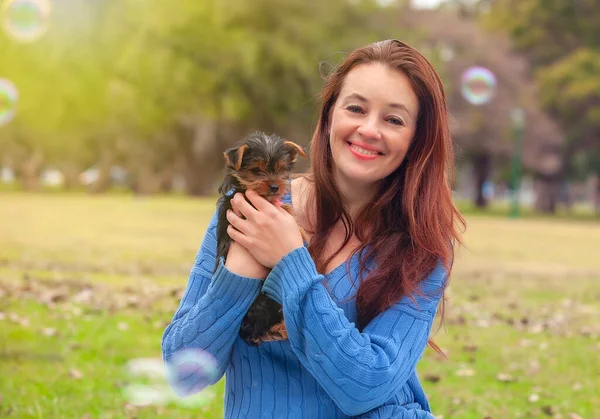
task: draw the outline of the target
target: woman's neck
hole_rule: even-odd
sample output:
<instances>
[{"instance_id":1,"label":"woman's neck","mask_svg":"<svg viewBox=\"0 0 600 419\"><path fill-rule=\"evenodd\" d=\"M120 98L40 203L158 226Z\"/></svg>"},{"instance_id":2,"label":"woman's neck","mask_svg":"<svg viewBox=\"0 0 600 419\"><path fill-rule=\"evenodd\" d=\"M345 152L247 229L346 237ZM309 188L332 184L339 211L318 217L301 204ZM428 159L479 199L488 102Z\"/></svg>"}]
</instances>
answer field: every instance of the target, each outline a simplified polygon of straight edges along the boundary
<instances>
[{"instance_id":1,"label":"woman's neck","mask_svg":"<svg viewBox=\"0 0 600 419\"><path fill-rule=\"evenodd\" d=\"M354 182L349 182L339 176L334 176L334 181L337 189L341 197L344 207L352 219L355 220L363 208L368 204L373 202L378 190L377 185L373 184L358 184Z\"/></svg>"}]
</instances>

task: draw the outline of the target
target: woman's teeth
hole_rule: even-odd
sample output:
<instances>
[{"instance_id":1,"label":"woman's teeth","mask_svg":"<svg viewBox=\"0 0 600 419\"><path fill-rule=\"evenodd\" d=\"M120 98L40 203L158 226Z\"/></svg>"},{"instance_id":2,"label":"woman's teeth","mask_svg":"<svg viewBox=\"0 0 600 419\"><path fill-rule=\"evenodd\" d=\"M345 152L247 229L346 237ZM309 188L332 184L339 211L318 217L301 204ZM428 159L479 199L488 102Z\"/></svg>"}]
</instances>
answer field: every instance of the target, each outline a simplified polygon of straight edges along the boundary
<instances>
[{"instance_id":1,"label":"woman's teeth","mask_svg":"<svg viewBox=\"0 0 600 419\"><path fill-rule=\"evenodd\" d=\"M351 147L356 151L362 154L367 155L379 155L379 153L374 151L364 149L353 144L350 144L350 148Z\"/></svg>"}]
</instances>

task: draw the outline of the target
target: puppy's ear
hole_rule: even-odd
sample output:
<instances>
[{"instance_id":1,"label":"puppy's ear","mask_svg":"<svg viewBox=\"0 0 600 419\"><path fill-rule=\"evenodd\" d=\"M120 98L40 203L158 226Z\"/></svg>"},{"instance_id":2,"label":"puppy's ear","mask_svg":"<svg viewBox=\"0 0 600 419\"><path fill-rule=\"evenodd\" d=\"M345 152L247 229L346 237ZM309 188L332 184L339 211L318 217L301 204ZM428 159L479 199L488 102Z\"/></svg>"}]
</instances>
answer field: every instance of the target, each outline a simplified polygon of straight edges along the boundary
<instances>
[{"instance_id":1,"label":"puppy's ear","mask_svg":"<svg viewBox=\"0 0 600 419\"><path fill-rule=\"evenodd\" d=\"M306 158L306 154L303 148L297 144L291 141L285 139L284 144L284 145L288 147L291 151L293 155L293 156L294 163L297 157L297 155L301 155L301 156Z\"/></svg>"},{"instance_id":2,"label":"puppy's ear","mask_svg":"<svg viewBox=\"0 0 600 419\"><path fill-rule=\"evenodd\" d=\"M227 165L237 171L241 168L242 161L244 153L248 146L244 144L238 147L227 149L224 153L225 160Z\"/></svg>"}]
</instances>

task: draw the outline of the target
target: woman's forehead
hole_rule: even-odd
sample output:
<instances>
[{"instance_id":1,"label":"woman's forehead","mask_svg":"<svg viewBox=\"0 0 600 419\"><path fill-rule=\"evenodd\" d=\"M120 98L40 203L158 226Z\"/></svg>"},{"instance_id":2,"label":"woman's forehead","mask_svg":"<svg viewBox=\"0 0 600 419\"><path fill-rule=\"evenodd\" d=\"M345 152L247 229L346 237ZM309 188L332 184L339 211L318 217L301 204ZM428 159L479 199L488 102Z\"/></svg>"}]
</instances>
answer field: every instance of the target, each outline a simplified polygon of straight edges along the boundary
<instances>
[{"instance_id":1,"label":"woman's forehead","mask_svg":"<svg viewBox=\"0 0 600 419\"><path fill-rule=\"evenodd\" d=\"M398 70L392 69L381 63L370 63L368 64L361 64L351 69L345 77L340 92L339 99L344 100L348 97L354 98L361 97L369 101L380 102L386 105L395 104L405 106L411 115L416 115L418 112L418 98L407 75Z\"/></svg>"}]
</instances>

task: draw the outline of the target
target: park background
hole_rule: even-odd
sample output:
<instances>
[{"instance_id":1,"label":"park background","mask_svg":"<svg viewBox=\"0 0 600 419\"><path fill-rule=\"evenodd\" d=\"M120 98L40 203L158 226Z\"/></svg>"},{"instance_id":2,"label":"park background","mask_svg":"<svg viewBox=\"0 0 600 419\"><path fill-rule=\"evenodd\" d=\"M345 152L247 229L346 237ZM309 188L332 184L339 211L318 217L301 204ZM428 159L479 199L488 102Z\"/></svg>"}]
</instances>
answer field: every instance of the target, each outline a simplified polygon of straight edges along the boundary
<instances>
[{"instance_id":1,"label":"park background","mask_svg":"<svg viewBox=\"0 0 600 419\"><path fill-rule=\"evenodd\" d=\"M317 119L318 95L324 77L350 50L375 40L398 38L414 46L431 60L445 83L456 151L455 200L467 219L466 247L457 256L444 322L433 338L448 356L444 359L428 348L417 368L437 418L600 418L600 257L600 0L450 0L446 1L304 0L51 0L0 0L0 334L0 417L71 418L222 417L223 381L194 397L178 400L167 387L159 363L161 335L178 305L193 261L216 203L216 188L223 176L223 151L256 129L281 135L307 147ZM487 67L494 76L475 96L491 94L483 104L463 92L463 74L473 66ZM306 170L306 161L299 161L298 171Z\"/></svg>"}]
</instances>

